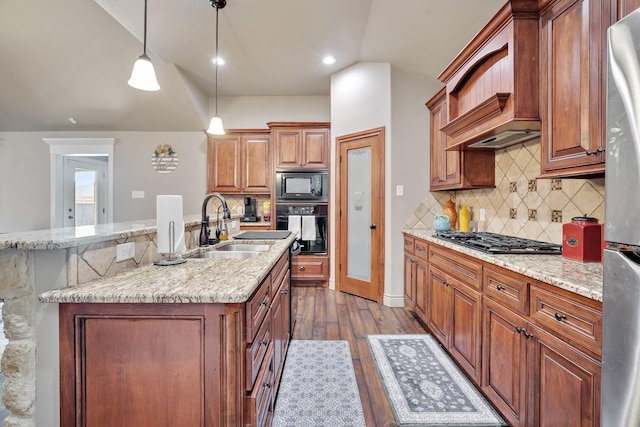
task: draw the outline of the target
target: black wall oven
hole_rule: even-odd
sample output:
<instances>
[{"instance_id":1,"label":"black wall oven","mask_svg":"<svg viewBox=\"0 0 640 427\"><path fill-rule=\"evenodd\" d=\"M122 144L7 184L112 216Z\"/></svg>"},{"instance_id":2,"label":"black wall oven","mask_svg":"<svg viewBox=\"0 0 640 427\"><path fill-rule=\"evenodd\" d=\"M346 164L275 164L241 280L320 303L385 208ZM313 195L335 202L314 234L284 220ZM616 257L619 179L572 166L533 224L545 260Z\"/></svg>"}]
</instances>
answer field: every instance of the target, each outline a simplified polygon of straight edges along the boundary
<instances>
[{"instance_id":1,"label":"black wall oven","mask_svg":"<svg viewBox=\"0 0 640 427\"><path fill-rule=\"evenodd\" d=\"M304 255L315 254L327 254L328 212L327 204L294 204L278 203L276 206L276 230L288 230L299 233L300 254Z\"/></svg>"},{"instance_id":2,"label":"black wall oven","mask_svg":"<svg viewBox=\"0 0 640 427\"><path fill-rule=\"evenodd\" d=\"M276 180L275 184L276 198L276 202L327 202L329 189L328 180L328 171L324 170L301 170L293 171L289 170L287 171L276 171Z\"/></svg>"}]
</instances>

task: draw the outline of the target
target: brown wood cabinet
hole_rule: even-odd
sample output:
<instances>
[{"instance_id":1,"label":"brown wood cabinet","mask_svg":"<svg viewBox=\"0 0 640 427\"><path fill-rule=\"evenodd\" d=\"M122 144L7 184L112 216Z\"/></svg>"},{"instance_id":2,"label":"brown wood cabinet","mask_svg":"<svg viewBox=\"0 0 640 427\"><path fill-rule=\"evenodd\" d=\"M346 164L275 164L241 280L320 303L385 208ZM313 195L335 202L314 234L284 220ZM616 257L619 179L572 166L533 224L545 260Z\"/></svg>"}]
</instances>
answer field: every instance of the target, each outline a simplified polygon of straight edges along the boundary
<instances>
[{"instance_id":1,"label":"brown wood cabinet","mask_svg":"<svg viewBox=\"0 0 640 427\"><path fill-rule=\"evenodd\" d=\"M60 355L61 427L103 425L153 427L161 425L235 426L270 426L275 399L290 336L289 254L287 250L247 302L224 304L60 304Z\"/></svg>"},{"instance_id":2,"label":"brown wood cabinet","mask_svg":"<svg viewBox=\"0 0 640 427\"><path fill-rule=\"evenodd\" d=\"M483 341L483 375L482 388L485 393L513 426L571 425L598 426L600 421L601 331L601 304L556 288L531 280L522 288L523 276L495 267L485 267L485 277L493 277L496 291L483 297L484 336Z\"/></svg>"},{"instance_id":3,"label":"brown wood cabinet","mask_svg":"<svg viewBox=\"0 0 640 427\"><path fill-rule=\"evenodd\" d=\"M446 151L448 137L441 129L447 122L446 88L442 88L426 105L430 111L430 191L436 191L458 189L487 188L495 187L495 155L493 151Z\"/></svg>"},{"instance_id":4,"label":"brown wood cabinet","mask_svg":"<svg viewBox=\"0 0 640 427\"><path fill-rule=\"evenodd\" d=\"M640 0L612 0L613 5L615 8L615 12L614 16L616 21L624 17L638 8L640 8Z\"/></svg>"},{"instance_id":5,"label":"brown wood cabinet","mask_svg":"<svg viewBox=\"0 0 640 427\"><path fill-rule=\"evenodd\" d=\"M226 135L218 136L209 136L207 149L208 169L207 191L229 194L270 194L273 180L273 173L271 147L271 135L269 130L228 130Z\"/></svg>"},{"instance_id":6,"label":"brown wood cabinet","mask_svg":"<svg viewBox=\"0 0 640 427\"><path fill-rule=\"evenodd\" d=\"M606 59L606 30L612 22L612 0L561 0L549 3L542 11L540 16L542 64L541 99L542 132L541 137L541 177L560 177L577 176L604 172L606 141L605 118L607 64Z\"/></svg>"},{"instance_id":7,"label":"brown wood cabinet","mask_svg":"<svg viewBox=\"0 0 640 427\"><path fill-rule=\"evenodd\" d=\"M422 320L426 319L427 289L427 282L429 274L429 269L427 260L428 256L428 245L422 241L415 241L415 246L413 238L405 236L404 269L404 275L405 291L404 293L405 307L415 311Z\"/></svg>"},{"instance_id":8,"label":"brown wood cabinet","mask_svg":"<svg viewBox=\"0 0 640 427\"><path fill-rule=\"evenodd\" d=\"M439 245L405 234L405 307L420 313L416 306L421 284L412 276L415 247L428 246L425 316L420 316L433 334L512 426L600 426L601 349L602 343L602 304L598 302L466 255Z\"/></svg>"},{"instance_id":9,"label":"brown wood cabinet","mask_svg":"<svg viewBox=\"0 0 640 427\"><path fill-rule=\"evenodd\" d=\"M329 169L329 123L320 123L314 122L310 123L302 122L272 122L267 124L272 131L275 147L275 165L277 169Z\"/></svg>"},{"instance_id":10,"label":"brown wood cabinet","mask_svg":"<svg viewBox=\"0 0 640 427\"><path fill-rule=\"evenodd\" d=\"M298 255L292 258L292 286L328 286L329 272L329 259L328 255Z\"/></svg>"}]
</instances>

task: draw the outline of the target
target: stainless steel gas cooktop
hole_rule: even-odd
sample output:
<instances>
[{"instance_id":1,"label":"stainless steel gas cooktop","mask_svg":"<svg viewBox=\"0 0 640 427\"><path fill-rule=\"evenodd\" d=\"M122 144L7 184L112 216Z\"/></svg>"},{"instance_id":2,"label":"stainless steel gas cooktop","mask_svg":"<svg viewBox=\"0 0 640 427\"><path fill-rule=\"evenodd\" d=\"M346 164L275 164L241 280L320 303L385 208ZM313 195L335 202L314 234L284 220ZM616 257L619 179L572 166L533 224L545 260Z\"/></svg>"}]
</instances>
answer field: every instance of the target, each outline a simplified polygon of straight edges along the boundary
<instances>
[{"instance_id":1,"label":"stainless steel gas cooktop","mask_svg":"<svg viewBox=\"0 0 640 427\"><path fill-rule=\"evenodd\" d=\"M515 237L486 232L467 232L448 231L444 232L438 232L433 236L462 246L488 253L499 254L556 254L560 255L562 252L562 246L557 244Z\"/></svg>"}]
</instances>

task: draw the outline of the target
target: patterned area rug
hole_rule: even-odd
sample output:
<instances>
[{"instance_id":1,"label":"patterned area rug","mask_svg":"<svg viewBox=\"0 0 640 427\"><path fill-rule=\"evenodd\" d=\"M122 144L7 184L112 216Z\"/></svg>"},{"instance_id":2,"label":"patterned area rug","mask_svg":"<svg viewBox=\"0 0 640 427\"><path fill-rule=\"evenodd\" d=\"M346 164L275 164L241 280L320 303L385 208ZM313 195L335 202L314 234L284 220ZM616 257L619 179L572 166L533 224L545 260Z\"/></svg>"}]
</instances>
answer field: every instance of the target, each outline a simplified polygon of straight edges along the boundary
<instances>
[{"instance_id":1,"label":"patterned area rug","mask_svg":"<svg viewBox=\"0 0 640 427\"><path fill-rule=\"evenodd\" d=\"M399 426L476 426L490 427L507 425L498 414L463 374L433 338L429 335L369 335L367 338L377 367Z\"/></svg>"},{"instance_id":2,"label":"patterned area rug","mask_svg":"<svg viewBox=\"0 0 640 427\"><path fill-rule=\"evenodd\" d=\"M364 427L365 421L348 342L343 341L293 340L290 344L277 398L272 427L325 427L329 426Z\"/></svg>"}]
</instances>

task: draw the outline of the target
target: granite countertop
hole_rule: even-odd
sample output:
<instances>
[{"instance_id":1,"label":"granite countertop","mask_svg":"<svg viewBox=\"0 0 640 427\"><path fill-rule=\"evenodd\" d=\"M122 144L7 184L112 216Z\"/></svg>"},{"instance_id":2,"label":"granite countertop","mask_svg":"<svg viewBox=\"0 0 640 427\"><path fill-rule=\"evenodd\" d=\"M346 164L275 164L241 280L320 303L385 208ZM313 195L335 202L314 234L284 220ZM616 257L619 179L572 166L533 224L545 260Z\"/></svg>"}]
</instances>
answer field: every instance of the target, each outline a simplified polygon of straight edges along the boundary
<instances>
[{"instance_id":1,"label":"granite countertop","mask_svg":"<svg viewBox=\"0 0 640 427\"><path fill-rule=\"evenodd\" d=\"M435 231L426 229L402 229L404 233L442 246L524 275L540 281L575 293L597 301L602 302L603 290L603 267L601 263L585 263L565 258L559 255L520 255L490 254L468 248L434 237Z\"/></svg>"},{"instance_id":2,"label":"granite countertop","mask_svg":"<svg viewBox=\"0 0 640 427\"><path fill-rule=\"evenodd\" d=\"M222 259L188 258L186 263L172 266L157 266L152 264L128 270L121 273L84 284L46 292L39 296L39 301L47 303L239 303L247 301L258 286L295 239L291 234L288 238L280 240L242 240L242 243L263 244L271 244L271 249L255 257L246 259ZM204 250L204 247L188 251L185 255ZM231 239L218 245L225 245L234 241Z\"/></svg>"}]
</instances>

